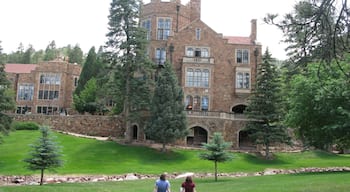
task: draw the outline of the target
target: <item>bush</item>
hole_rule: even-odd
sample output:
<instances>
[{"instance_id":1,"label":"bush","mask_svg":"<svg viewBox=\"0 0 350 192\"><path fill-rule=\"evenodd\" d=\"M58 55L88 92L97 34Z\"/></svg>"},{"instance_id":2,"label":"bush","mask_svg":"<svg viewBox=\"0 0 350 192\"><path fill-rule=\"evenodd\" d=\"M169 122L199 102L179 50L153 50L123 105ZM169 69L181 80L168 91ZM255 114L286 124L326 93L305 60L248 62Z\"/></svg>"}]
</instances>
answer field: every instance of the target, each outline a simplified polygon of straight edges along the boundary
<instances>
[{"instance_id":1,"label":"bush","mask_svg":"<svg viewBox=\"0 0 350 192\"><path fill-rule=\"evenodd\" d=\"M12 124L12 128L16 130L37 130L39 129L39 125L37 123L33 122L15 122Z\"/></svg>"}]
</instances>

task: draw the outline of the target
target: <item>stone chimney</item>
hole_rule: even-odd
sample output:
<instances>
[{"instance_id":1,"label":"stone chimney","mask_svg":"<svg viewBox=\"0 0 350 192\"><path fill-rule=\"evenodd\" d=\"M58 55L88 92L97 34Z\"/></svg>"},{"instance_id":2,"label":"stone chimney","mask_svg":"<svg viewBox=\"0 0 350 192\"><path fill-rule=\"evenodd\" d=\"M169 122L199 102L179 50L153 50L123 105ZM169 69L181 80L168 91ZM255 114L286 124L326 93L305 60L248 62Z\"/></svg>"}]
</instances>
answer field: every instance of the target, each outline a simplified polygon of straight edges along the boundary
<instances>
[{"instance_id":1,"label":"stone chimney","mask_svg":"<svg viewBox=\"0 0 350 192\"><path fill-rule=\"evenodd\" d=\"M190 0L191 16L191 21L193 21L197 19L200 19L201 17L201 0Z\"/></svg>"},{"instance_id":2,"label":"stone chimney","mask_svg":"<svg viewBox=\"0 0 350 192\"><path fill-rule=\"evenodd\" d=\"M253 43L255 43L257 39L257 21L256 19L252 19L251 22L251 31L250 38Z\"/></svg>"}]
</instances>

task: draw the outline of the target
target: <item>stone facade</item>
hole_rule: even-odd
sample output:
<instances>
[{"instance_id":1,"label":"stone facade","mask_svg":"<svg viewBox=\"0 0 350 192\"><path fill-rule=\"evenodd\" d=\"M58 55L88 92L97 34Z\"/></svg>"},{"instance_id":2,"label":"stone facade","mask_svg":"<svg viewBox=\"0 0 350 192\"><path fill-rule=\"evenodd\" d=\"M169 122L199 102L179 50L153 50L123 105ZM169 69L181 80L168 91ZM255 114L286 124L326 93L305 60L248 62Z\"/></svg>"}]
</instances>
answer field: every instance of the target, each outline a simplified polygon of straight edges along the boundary
<instances>
[{"instance_id":1,"label":"stone facade","mask_svg":"<svg viewBox=\"0 0 350 192\"><path fill-rule=\"evenodd\" d=\"M16 100L17 108L16 113L22 114L27 113L38 114L36 113L47 114L53 114L68 113L72 111L71 107L73 100L73 93L77 84L81 71L81 66L77 64L72 64L59 59L54 61L44 62L37 64L5 64L5 70L6 72L16 95Z\"/></svg>"}]
</instances>

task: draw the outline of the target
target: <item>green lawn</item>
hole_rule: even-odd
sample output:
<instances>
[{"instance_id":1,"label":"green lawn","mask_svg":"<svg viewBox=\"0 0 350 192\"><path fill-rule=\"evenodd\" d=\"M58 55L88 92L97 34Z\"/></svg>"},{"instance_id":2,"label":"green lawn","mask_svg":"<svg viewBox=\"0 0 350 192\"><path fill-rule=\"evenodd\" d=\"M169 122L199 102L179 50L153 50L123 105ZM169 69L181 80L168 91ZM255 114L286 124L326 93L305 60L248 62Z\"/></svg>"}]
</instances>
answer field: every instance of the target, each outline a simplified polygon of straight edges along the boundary
<instances>
[{"instance_id":1,"label":"green lawn","mask_svg":"<svg viewBox=\"0 0 350 192\"><path fill-rule=\"evenodd\" d=\"M220 178L218 182L216 182L211 178L203 178L205 179L194 178L196 183L198 192L231 192L235 191L240 192L348 192L350 188L350 173L323 173L319 174L309 174L287 175L264 176L233 178ZM154 184L154 180L138 180L136 181L108 182L88 183L75 183L51 184L40 186L12 186L0 187L0 192L70 192L151 192ZM178 192L182 179L170 179L172 192Z\"/></svg>"},{"instance_id":2,"label":"green lawn","mask_svg":"<svg viewBox=\"0 0 350 192\"><path fill-rule=\"evenodd\" d=\"M92 139L79 138L59 133L55 133L57 140L62 146L63 159L65 163L63 167L58 169L55 174L121 174L125 173L158 174L164 172L172 173L193 172L213 172L213 163L209 161L201 160L197 157L201 150L187 150L179 149L173 150L164 154L157 150L145 147L121 145L110 141L100 141ZM274 168L291 169L305 167L325 167L346 166L350 167L350 155L339 155L316 151L311 152L297 153L280 153L276 154L276 159L272 161L260 159L251 154L241 153L234 153L234 159L228 163L219 163L219 172L254 172L261 171L267 168ZM10 136L4 137L4 143L0 145L0 175L20 175L37 174L37 172L28 171L22 161L27 155L29 148L29 144L36 140L39 135L39 131L17 131L11 133Z\"/></svg>"}]
</instances>

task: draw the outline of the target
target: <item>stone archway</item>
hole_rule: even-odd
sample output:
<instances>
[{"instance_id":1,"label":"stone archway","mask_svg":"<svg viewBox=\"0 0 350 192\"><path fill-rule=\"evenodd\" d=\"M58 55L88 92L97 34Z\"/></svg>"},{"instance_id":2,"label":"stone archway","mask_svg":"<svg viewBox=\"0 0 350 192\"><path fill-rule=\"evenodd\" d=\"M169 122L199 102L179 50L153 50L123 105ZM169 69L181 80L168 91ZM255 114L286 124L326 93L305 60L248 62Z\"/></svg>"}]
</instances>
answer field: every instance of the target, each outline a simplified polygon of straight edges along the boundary
<instances>
[{"instance_id":1,"label":"stone archway","mask_svg":"<svg viewBox=\"0 0 350 192\"><path fill-rule=\"evenodd\" d=\"M138 138L138 126L137 125L133 125L132 128L132 138L133 140L137 140Z\"/></svg>"},{"instance_id":2,"label":"stone archway","mask_svg":"<svg viewBox=\"0 0 350 192\"><path fill-rule=\"evenodd\" d=\"M207 143L208 141L208 131L205 129L199 126L196 126L189 129L189 133L187 137L186 138L186 144L189 146L199 146L203 143Z\"/></svg>"},{"instance_id":3,"label":"stone archway","mask_svg":"<svg viewBox=\"0 0 350 192\"><path fill-rule=\"evenodd\" d=\"M249 139L249 132L247 131L242 130L240 131L239 132L239 148L242 149L251 149L255 148L254 144L251 139L250 137Z\"/></svg>"},{"instance_id":4,"label":"stone archway","mask_svg":"<svg viewBox=\"0 0 350 192\"><path fill-rule=\"evenodd\" d=\"M243 104L238 104L240 105L237 105L233 107L232 106L231 112L238 114L243 114L245 109L246 109L247 106Z\"/></svg>"}]
</instances>

